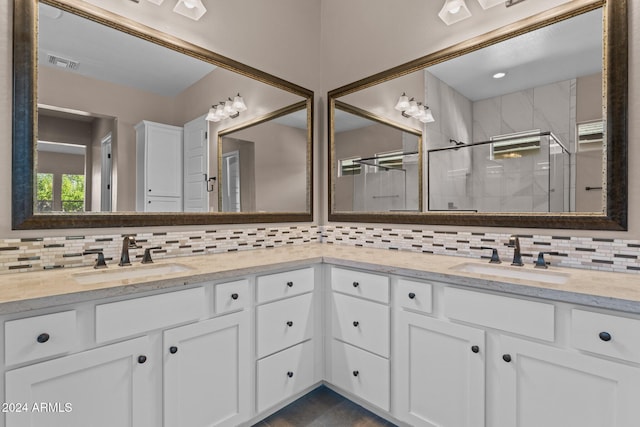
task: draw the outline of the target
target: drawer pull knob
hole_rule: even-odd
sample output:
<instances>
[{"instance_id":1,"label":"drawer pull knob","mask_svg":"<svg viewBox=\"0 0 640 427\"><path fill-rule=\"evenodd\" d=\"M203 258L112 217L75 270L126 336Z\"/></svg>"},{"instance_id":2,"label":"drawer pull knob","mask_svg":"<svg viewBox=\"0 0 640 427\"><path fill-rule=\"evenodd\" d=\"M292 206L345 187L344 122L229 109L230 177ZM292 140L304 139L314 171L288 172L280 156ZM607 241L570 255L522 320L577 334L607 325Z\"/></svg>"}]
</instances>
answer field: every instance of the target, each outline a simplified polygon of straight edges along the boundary
<instances>
[{"instance_id":1,"label":"drawer pull knob","mask_svg":"<svg viewBox=\"0 0 640 427\"><path fill-rule=\"evenodd\" d=\"M355 281L353 283L353 287L355 288L359 287L359 282Z\"/></svg>"},{"instance_id":2,"label":"drawer pull knob","mask_svg":"<svg viewBox=\"0 0 640 427\"><path fill-rule=\"evenodd\" d=\"M139 364L143 364L147 361L147 357L143 355L140 355L137 360Z\"/></svg>"},{"instance_id":3,"label":"drawer pull knob","mask_svg":"<svg viewBox=\"0 0 640 427\"><path fill-rule=\"evenodd\" d=\"M169 352L172 354L173 354L177 353L178 349L176 346L172 346L169 348Z\"/></svg>"},{"instance_id":4,"label":"drawer pull knob","mask_svg":"<svg viewBox=\"0 0 640 427\"><path fill-rule=\"evenodd\" d=\"M410 299L414 299L416 296L416 294L412 292L408 294L408 296Z\"/></svg>"},{"instance_id":5,"label":"drawer pull knob","mask_svg":"<svg viewBox=\"0 0 640 427\"><path fill-rule=\"evenodd\" d=\"M502 357L503 360L508 363L511 362L512 358L511 355L507 354L504 354Z\"/></svg>"},{"instance_id":6,"label":"drawer pull knob","mask_svg":"<svg viewBox=\"0 0 640 427\"><path fill-rule=\"evenodd\" d=\"M233 293L231 296L231 297L233 300L237 300L239 296L237 293Z\"/></svg>"},{"instance_id":7,"label":"drawer pull knob","mask_svg":"<svg viewBox=\"0 0 640 427\"><path fill-rule=\"evenodd\" d=\"M355 377L359 376L359 371L355 370L354 370L352 374L353 374L354 378Z\"/></svg>"},{"instance_id":8,"label":"drawer pull knob","mask_svg":"<svg viewBox=\"0 0 640 427\"><path fill-rule=\"evenodd\" d=\"M288 281L287 284L287 286L291 288L292 286L293 288L293 283L292 281Z\"/></svg>"},{"instance_id":9,"label":"drawer pull knob","mask_svg":"<svg viewBox=\"0 0 640 427\"><path fill-rule=\"evenodd\" d=\"M50 339L50 335L47 333L43 333L39 335L38 334L37 341L39 343L45 343Z\"/></svg>"},{"instance_id":10,"label":"drawer pull knob","mask_svg":"<svg viewBox=\"0 0 640 427\"><path fill-rule=\"evenodd\" d=\"M480 350L479 347L480 346L474 345L471 347L471 351L474 353L479 353Z\"/></svg>"},{"instance_id":11,"label":"drawer pull knob","mask_svg":"<svg viewBox=\"0 0 640 427\"><path fill-rule=\"evenodd\" d=\"M611 334L607 332L600 332L599 334L599 338L603 341L607 342L611 340L612 338Z\"/></svg>"},{"instance_id":12,"label":"drawer pull knob","mask_svg":"<svg viewBox=\"0 0 640 427\"><path fill-rule=\"evenodd\" d=\"M288 321L286 322L287 326L291 327L293 326L293 322L292 321Z\"/></svg>"},{"instance_id":13,"label":"drawer pull knob","mask_svg":"<svg viewBox=\"0 0 640 427\"><path fill-rule=\"evenodd\" d=\"M292 371L288 371L287 374L288 377L291 378L293 377L294 373Z\"/></svg>"},{"instance_id":14,"label":"drawer pull knob","mask_svg":"<svg viewBox=\"0 0 640 427\"><path fill-rule=\"evenodd\" d=\"M359 326L359 322L358 321L354 321L353 324L354 327L358 327Z\"/></svg>"}]
</instances>

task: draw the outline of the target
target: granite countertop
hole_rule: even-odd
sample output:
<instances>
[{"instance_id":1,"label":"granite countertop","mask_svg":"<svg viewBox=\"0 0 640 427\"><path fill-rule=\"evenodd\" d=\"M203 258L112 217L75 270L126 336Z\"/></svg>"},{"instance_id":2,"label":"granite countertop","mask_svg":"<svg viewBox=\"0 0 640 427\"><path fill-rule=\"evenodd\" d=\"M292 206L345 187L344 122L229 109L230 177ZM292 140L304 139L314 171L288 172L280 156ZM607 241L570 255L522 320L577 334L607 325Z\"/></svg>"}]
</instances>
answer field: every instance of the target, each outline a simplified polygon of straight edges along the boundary
<instances>
[{"instance_id":1,"label":"granite countertop","mask_svg":"<svg viewBox=\"0 0 640 427\"><path fill-rule=\"evenodd\" d=\"M291 268L322 262L347 267L366 269L375 272L399 275L522 296L528 296L640 314L640 274L615 273L556 267L551 266L548 270L535 270L532 264L513 268L506 263L495 267L495 273L481 274L470 270L490 266L486 260L388 250L314 243L275 248L175 258L160 260L151 265L136 265L129 267L120 267L112 264L107 270L98 270L88 267L0 275L0 314L14 313L47 307L163 289L173 289L213 280L222 280L239 276ZM143 272L139 277L123 279L117 276L123 272ZM146 273L164 266L182 271ZM102 280L96 274L112 275L112 279L95 283L85 283L94 280ZM502 272L512 273L517 277L509 278L502 276ZM535 280L538 276L550 282Z\"/></svg>"}]
</instances>

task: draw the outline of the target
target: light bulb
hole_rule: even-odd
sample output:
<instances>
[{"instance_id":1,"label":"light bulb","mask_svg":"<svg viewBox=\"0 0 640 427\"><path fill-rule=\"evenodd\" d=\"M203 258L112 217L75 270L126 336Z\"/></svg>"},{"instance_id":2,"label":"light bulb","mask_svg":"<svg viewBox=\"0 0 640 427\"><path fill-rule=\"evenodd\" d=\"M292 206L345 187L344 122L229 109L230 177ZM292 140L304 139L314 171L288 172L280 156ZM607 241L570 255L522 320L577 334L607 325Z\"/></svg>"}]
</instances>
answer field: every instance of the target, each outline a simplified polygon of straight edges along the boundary
<instances>
[{"instance_id":1,"label":"light bulb","mask_svg":"<svg viewBox=\"0 0 640 427\"><path fill-rule=\"evenodd\" d=\"M183 4L189 9L192 9L196 7L196 3L194 1L190 0L183 0Z\"/></svg>"},{"instance_id":2,"label":"light bulb","mask_svg":"<svg viewBox=\"0 0 640 427\"><path fill-rule=\"evenodd\" d=\"M452 14L456 14L461 10L463 2L459 0L454 0L449 2L447 6L447 10Z\"/></svg>"}]
</instances>

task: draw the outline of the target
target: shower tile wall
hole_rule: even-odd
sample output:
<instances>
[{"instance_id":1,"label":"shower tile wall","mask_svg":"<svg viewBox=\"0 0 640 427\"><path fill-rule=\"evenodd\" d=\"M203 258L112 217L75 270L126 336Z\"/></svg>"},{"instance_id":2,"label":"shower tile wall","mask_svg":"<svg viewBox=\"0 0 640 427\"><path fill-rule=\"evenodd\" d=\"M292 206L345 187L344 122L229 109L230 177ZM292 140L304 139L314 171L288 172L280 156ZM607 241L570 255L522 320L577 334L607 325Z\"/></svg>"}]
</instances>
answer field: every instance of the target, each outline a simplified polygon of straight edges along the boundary
<instances>
[{"instance_id":1,"label":"shower tile wall","mask_svg":"<svg viewBox=\"0 0 640 427\"><path fill-rule=\"evenodd\" d=\"M538 129L543 132L550 131L574 152L571 142L575 140L576 114L576 80L564 81L474 102L473 107L473 142L487 141L493 136ZM539 165L519 159L503 162L504 168L492 169L487 153L488 146L486 150L474 150L473 164L474 168L473 193L476 197L474 202L479 211L545 212L549 210L548 187L561 186L551 197L566 194L575 183L575 168L567 163L557 182L548 183L549 173ZM564 206L566 210L575 206ZM552 205L565 204L561 201ZM569 169L573 175L569 178Z\"/></svg>"}]
</instances>

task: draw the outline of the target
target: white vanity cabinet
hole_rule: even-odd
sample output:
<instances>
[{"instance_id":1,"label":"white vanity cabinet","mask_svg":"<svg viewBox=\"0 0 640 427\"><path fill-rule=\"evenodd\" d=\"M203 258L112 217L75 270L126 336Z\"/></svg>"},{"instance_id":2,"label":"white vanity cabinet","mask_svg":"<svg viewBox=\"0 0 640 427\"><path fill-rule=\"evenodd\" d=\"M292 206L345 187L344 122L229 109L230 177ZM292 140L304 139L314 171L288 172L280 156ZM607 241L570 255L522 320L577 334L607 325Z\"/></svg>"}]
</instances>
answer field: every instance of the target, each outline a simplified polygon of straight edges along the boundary
<instances>
[{"instance_id":1,"label":"white vanity cabinet","mask_svg":"<svg viewBox=\"0 0 640 427\"><path fill-rule=\"evenodd\" d=\"M328 320L331 332L327 344L328 352L324 355L328 360L328 381L339 388L372 404L386 411L390 410L390 338L389 279L385 276L331 266L331 290L329 298L331 313Z\"/></svg>"},{"instance_id":2,"label":"white vanity cabinet","mask_svg":"<svg viewBox=\"0 0 640 427\"><path fill-rule=\"evenodd\" d=\"M421 313L400 310L395 315L394 380L394 392L395 409L400 419L414 426L437 427L483 427L485 423L485 332L481 329L452 323L429 317Z\"/></svg>"},{"instance_id":3,"label":"white vanity cabinet","mask_svg":"<svg viewBox=\"0 0 640 427\"><path fill-rule=\"evenodd\" d=\"M163 332L164 386L164 427L174 427L187 426L193 427L234 426L250 417L250 381L251 377L249 315L247 310L168 330Z\"/></svg>"},{"instance_id":4,"label":"white vanity cabinet","mask_svg":"<svg viewBox=\"0 0 640 427\"><path fill-rule=\"evenodd\" d=\"M500 337L501 358L495 385L499 391L500 401L500 425L530 427L544 426L573 427L636 427L640 418L640 368L619 363L512 337Z\"/></svg>"},{"instance_id":5,"label":"white vanity cabinet","mask_svg":"<svg viewBox=\"0 0 640 427\"><path fill-rule=\"evenodd\" d=\"M160 363L153 358L151 344L146 336L74 354L8 371L5 375L6 392L4 401L11 404L24 404L24 412L8 411L5 419L7 427L84 427L88 426L101 427L154 427L153 420L148 414L153 411L153 383L150 379L154 363Z\"/></svg>"},{"instance_id":6,"label":"white vanity cabinet","mask_svg":"<svg viewBox=\"0 0 640 427\"><path fill-rule=\"evenodd\" d=\"M178 212L183 210L182 202L183 184L183 128L149 121L142 121L135 126L136 134L136 211L143 212Z\"/></svg>"},{"instance_id":7,"label":"white vanity cabinet","mask_svg":"<svg viewBox=\"0 0 640 427\"><path fill-rule=\"evenodd\" d=\"M257 357L256 368L257 412L264 411L313 385L321 379L316 373L316 351L317 339L314 332L317 326L315 319L317 313L314 294L315 286L315 272L312 267L297 270L260 276L256 279L256 349Z\"/></svg>"}]
</instances>

